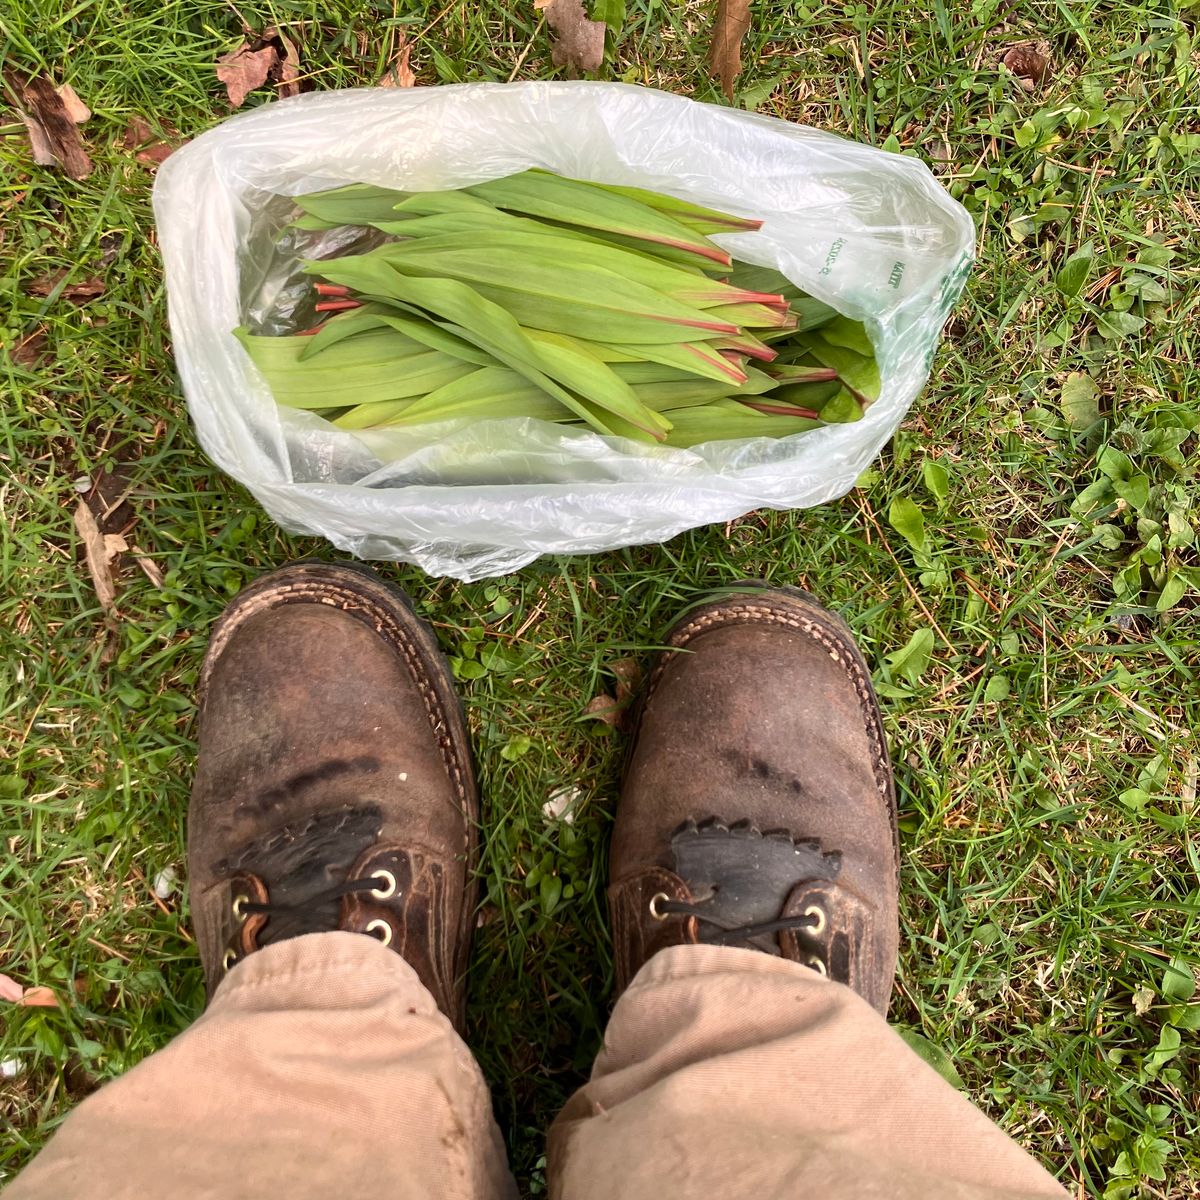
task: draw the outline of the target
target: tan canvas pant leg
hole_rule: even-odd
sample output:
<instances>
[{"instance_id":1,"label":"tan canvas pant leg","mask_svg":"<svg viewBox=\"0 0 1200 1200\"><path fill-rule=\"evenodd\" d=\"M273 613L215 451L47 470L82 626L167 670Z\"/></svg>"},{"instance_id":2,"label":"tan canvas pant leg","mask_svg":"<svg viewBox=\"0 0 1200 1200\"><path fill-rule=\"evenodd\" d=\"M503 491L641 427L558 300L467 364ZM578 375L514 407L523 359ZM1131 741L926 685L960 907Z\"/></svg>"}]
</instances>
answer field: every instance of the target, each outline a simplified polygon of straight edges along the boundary
<instances>
[{"instance_id":1,"label":"tan canvas pant leg","mask_svg":"<svg viewBox=\"0 0 1200 1200\"><path fill-rule=\"evenodd\" d=\"M549 1163L551 1200L778 1200L925 1200L1029 1197L1066 1198L1066 1194L1046 1171L913 1053L872 1007L847 988L796 964L747 949L686 946L661 951L643 967L616 1006L591 1081L574 1096L551 1131Z\"/></svg>"},{"instance_id":2,"label":"tan canvas pant leg","mask_svg":"<svg viewBox=\"0 0 1200 1200\"><path fill-rule=\"evenodd\" d=\"M407 963L372 939L347 932L311 935L266 947L235 967L204 1014L172 1043L80 1104L42 1152L4 1193L6 1200L144 1200L166 1196L189 1200L328 1200L332 1197L418 1200L442 1197L500 1200L515 1195L486 1086L470 1053Z\"/></svg>"}]
</instances>

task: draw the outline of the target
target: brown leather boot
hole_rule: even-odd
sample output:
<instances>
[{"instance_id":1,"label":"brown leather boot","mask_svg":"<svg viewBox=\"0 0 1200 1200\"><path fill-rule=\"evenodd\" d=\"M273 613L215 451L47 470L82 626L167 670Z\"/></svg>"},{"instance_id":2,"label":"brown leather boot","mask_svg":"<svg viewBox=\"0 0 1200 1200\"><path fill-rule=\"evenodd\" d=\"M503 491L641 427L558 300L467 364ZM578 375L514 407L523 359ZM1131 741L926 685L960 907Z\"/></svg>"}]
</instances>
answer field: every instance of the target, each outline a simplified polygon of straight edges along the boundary
<instances>
[{"instance_id":1,"label":"brown leather boot","mask_svg":"<svg viewBox=\"0 0 1200 1200\"><path fill-rule=\"evenodd\" d=\"M617 812L611 852L609 897L619 991L651 955L666 946L695 943L740 945L783 956L847 984L885 1013L893 983L898 939L898 848L894 791L880 715L865 663L844 623L799 590L747 583L717 594L688 611L666 637L666 649L650 674Z\"/></svg>"},{"instance_id":2,"label":"brown leather boot","mask_svg":"<svg viewBox=\"0 0 1200 1200\"><path fill-rule=\"evenodd\" d=\"M448 1016L462 1028L465 1002L463 979L475 901L478 800L461 709L449 670L431 633L407 606L406 598L364 567L310 562L291 565L257 580L228 606L213 631L201 678L199 753L188 821L191 911L210 995L237 962L267 944L312 932L343 930L374 936L408 960Z\"/></svg>"}]
</instances>

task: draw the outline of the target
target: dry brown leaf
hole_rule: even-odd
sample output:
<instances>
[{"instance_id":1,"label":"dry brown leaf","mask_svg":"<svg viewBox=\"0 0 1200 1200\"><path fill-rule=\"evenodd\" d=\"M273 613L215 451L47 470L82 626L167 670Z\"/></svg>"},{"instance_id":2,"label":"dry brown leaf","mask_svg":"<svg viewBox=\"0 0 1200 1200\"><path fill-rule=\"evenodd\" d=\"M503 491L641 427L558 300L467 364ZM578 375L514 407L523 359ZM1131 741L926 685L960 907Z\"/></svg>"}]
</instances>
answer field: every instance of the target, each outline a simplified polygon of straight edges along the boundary
<instances>
[{"instance_id":1,"label":"dry brown leaf","mask_svg":"<svg viewBox=\"0 0 1200 1200\"><path fill-rule=\"evenodd\" d=\"M115 605L115 589L110 564L117 555L129 548L121 534L102 534L90 507L82 498L77 505L74 516L74 524L84 546L85 560L98 601L105 613L111 613Z\"/></svg>"},{"instance_id":2,"label":"dry brown leaf","mask_svg":"<svg viewBox=\"0 0 1200 1200\"><path fill-rule=\"evenodd\" d=\"M165 584L163 572L156 562L148 556L135 545L131 549L135 557L136 562L153 586L161 590Z\"/></svg>"},{"instance_id":3,"label":"dry brown leaf","mask_svg":"<svg viewBox=\"0 0 1200 1200\"><path fill-rule=\"evenodd\" d=\"M77 302L81 302L101 295L105 289L104 283L98 278L94 277L67 284L59 294L59 298ZM68 275L68 270L64 268L46 275L38 277L29 283L24 290L29 296L49 297Z\"/></svg>"},{"instance_id":4,"label":"dry brown leaf","mask_svg":"<svg viewBox=\"0 0 1200 1200\"><path fill-rule=\"evenodd\" d=\"M731 102L734 97L734 83L741 70L741 46L750 25L750 0L719 0L709 56L711 72L719 78L724 93Z\"/></svg>"},{"instance_id":5,"label":"dry brown leaf","mask_svg":"<svg viewBox=\"0 0 1200 1200\"><path fill-rule=\"evenodd\" d=\"M20 116L28 132L35 162L43 166L61 166L72 179L83 179L92 172L92 164L75 125L79 122L91 114L68 85L58 90L45 76L31 77L12 69L6 77Z\"/></svg>"},{"instance_id":6,"label":"dry brown leaf","mask_svg":"<svg viewBox=\"0 0 1200 1200\"><path fill-rule=\"evenodd\" d=\"M245 43L237 49L221 57L216 64L216 76L225 85L231 109L239 109L251 91L263 85L272 71L278 64L280 55L276 45L267 45L254 49Z\"/></svg>"},{"instance_id":7,"label":"dry brown leaf","mask_svg":"<svg viewBox=\"0 0 1200 1200\"><path fill-rule=\"evenodd\" d=\"M126 150L135 151L136 160L148 165L159 165L178 148L159 138L144 119L136 115L131 118L121 143Z\"/></svg>"},{"instance_id":8,"label":"dry brown leaf","mask_svg":"<svg viewBox=\"0 0 1200 1200\"><path fill-rule=\"evenodd\" d=\"M588 702L584 710L584 716L590 718L598 720L615 728L621 725L623 717L623 709L616 699L606 693L601 693Z\"/></svg>"},{"instance_id":9,"label":"dry brown leaf","mask_svg":"<svg viewBox=\"0 0 1200 1200\"><path fill-rule=\"evenodd\" d=\"M277 93L281 99L300 94L299 76L299 57L295 44L275 27L269 27L263 31L262 40L269 44L275 44L277 51L277 61L271 72L271 79L276 83Z\"/></svg>"},{"instance_id":10,"label":"dry brown leaf","mask_svg":"<svg viewBox=\"0 0 1200 1200\"><path fill-rule=\"evenodd\" d=\"M29 369L35 369L40 365L42 354L47 342L47 338L44 328L39 328L19 339L8 348L9 357L16 365Z\"/></svg>"},{"instance_id":11,"label":"dry brown leaf","mask_svg":"<svg viewBox=\"0 0 1200 1200\"><path fill-rule=\"evenodd\" d=\"M239 48L219 58L216 68L217 77L225 84L231 108L237 109L244 103L249 92L263 85L269 80L274 83L281 99L300 94L299 54L293 41L276 27L270 26L251 42L244 42Z\"/></svg>"},{"instance_id":12,"label":"dry brown leaf","mask_svg":"<svg viewBox=\"0 0 1200 1200\"><path fill-rule=\"evenodd\" d=\"M26 988L18 1004L25 1007L58 1007L59 1002L55 994L50 988L42 986Z\"/></svg>"},{"instance_id":13,"label":"dry brown leaf","mask_svg":"<svg viewBox=\"0 0 1200 1200\"><path fill-rule=\"evenodd\" d=\"M557 36L552 48L552 61L556 66L574 71L597 71L603 63L606 23L588 19L582 0L535 0L535 8L543 10L547 22Z\"/></svg>"},{"instance_id":14,"label":"dry brown leaf","mask_svg":"<svg viewBox=\"0 0 1200 1200\"><path fill-rule=\"evenodd\" d=\"M1030 91L1045 81L1050 72L1049 49L1048 43L1040 43L1036 45L1021 45L1010 48L1003 57L1002 64L1015 76L1025 90Z\"/></svg>"},{"instance_id":15,"label":"dry brown leaf","mask_svg":"<svg viewBox=\"0 0 1200 1200\"><path fill-rule=\"evenodd\" d=\"M19 1003L25 991L23 986L5 974L0 973L0 1001Z\"/></svg>"},{"instance_id":16,"label":"dry brown leaf","mask_svg":"<svg viewBox=\"0 0 1200 1200\"><path fill-rule=\"evenodd\" d=\"M403 33L400 36L400 45L379 86L389 88L395 87L402 88L409 88L415 86L416 80L415 74L410 67L410 59L412 48Z\"/></svg>"},{"instance_id":17,"label":"dry brown leaf","mask_svg":"<svg viewBox=\"0 0 1200 1200\"><path fill-rule=\"evenodd\" d=\"M69 119L76 125L81 124L88 120L92 115L91 111L69 84L64 84L55 89Z\"/></svg>"}]
</instances>

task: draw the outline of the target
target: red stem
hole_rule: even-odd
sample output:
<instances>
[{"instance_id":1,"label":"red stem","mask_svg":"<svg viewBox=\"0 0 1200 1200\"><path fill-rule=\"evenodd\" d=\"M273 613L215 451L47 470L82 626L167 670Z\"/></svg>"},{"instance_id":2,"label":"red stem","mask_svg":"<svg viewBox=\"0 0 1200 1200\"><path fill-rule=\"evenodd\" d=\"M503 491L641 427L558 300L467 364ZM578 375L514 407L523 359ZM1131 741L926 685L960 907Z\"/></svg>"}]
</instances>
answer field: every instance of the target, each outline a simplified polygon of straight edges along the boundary
<instances>
[{"instance_id":1,"label":"red stem","mask_svg":"<svg viewBox=\"0 0 1200 1200\"><path fill-rule=\"evenodd\" d=\"M314 288L319 296L337 298L343 298L350 296L350 290L347 286L325 283L317 283Z\"/></svg>"},{"instance_id":2,"label":"red stem","mask_svg":"<svg viewBox=\"0 0 1200 1200\"><path fill-rule=\"evenodd\" d=\"M818 420L820 414L813 410L796 406L776 405L742 399L741 402L748 407L765 414L790 416Z\"/></svg>"},{"instance_id":3,"label":"red stem","mask_svg":"<svg viewBox=\"0 0 1200 1200\"><path fill-rule=\"evenodd\" d=\"M333 312L350 310L363 306L361 301L349 299L343 300L332 300L320 302L315 305L315 311L320 312Z\"/></svg>"}]
</instances>

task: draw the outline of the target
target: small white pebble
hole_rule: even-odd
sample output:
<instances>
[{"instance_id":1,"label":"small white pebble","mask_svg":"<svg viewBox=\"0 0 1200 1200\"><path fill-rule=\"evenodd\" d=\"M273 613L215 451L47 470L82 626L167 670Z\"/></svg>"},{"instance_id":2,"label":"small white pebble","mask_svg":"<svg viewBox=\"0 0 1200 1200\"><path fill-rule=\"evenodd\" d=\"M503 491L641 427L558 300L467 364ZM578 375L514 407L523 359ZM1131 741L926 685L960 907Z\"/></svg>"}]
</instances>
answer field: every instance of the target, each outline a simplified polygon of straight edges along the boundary
<instances>
[{"instance_id":1,"label":"small white pebble","mask_svg":"<svg viewBox=\"0 0 1200 1200\"><path fill-rule=\"evenodd\" d=\"M90 475L83 474L76 477L73 482L74 489L81 494L86 493L92 489L92 481Z\"/></svg>"},{"instance_id":2,"label":"small white pebble","mask_svg":"<svg viewBox=\"0 0 1200 1200\"><path fill-rule=\"evenodd\" d=\"M10 1079L15 1078L22 1074L24 1067L22 1061L16 1057L8 1059L0 1060L0 1077Z\"/></svg>"},{"instance_id":3,"label":"small white pebble","mask_svg":"<svg viewBox=\"0 0 1200 1200\"><path fill-rule=\"evenodd\" d=\"M177 876L174 868L169 866L157 873L153 881L152 889L156 897L161 900L166 900L174 893Z\"/></svg>"},{"instance_id":4,"label":"small white pebble","mask_svg":"<svg viewBox=\"0 0 1200 1200\"><path fill-rule=\"evenodd\" d=\"M401 772L398 776L399 782L406 782L408 777L408 772Z\"/></svg>"}]
</instances>

